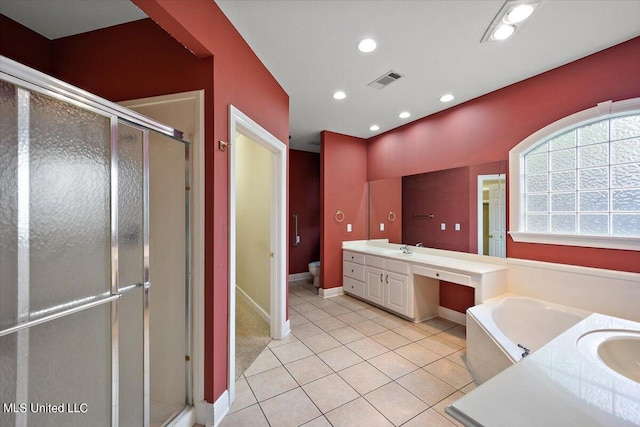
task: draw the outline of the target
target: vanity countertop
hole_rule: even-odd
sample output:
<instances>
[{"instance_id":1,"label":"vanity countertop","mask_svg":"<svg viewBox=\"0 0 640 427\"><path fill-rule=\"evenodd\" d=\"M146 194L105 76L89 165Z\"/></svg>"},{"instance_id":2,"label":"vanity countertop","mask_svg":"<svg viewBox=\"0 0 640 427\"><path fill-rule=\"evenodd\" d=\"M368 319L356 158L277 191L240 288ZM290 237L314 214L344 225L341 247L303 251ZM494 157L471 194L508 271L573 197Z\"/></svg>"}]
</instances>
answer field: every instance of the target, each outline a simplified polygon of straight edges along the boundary
<instances>
[{"instance_id":1,"label":"vanity countertop","mask_svg":"<svg viewBox=\"0 0 640 427\"><path fill-rule=\"evenodd\" d=\"M640 339L640 323L595 313L584 319L529 356L505 370L452 404L445 411L467 426L563 426L640 426L640 384L607 367L601 360L591 337L596 337L600 334L612 334L615 340L626 334L631 335L633 340ZM614 352L616 358L622 354L628 367L636 363L632 369L636 376L638 358L636 342L633 351Z\"/></svg>"},{"instance_id":2,"label":"vanity countertop","mask_svg":"<svg viewBox=\"0 0 640 427\"><path fill-rule=\"evenodd\" d=\"M457 273L476 275L486 274L507 269L506 259L452 251L410 246L411 254L404 254L400 249L401 245L389 243L385 240L370 240L366 241L345 241L341 247L345 250L383 257L406 262L413 265L436 268L440 268Z\"/></svg>"}]
</instances>

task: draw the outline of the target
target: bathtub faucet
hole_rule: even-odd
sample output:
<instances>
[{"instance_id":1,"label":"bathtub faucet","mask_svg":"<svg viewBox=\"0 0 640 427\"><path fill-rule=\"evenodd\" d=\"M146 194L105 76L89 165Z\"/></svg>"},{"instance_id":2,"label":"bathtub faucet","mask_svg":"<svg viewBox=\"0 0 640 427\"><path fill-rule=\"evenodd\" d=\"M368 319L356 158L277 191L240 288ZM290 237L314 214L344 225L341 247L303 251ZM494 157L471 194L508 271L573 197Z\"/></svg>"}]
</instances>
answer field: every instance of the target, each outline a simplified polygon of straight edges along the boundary
<instances>
[{"instance_id":1,"label":"bathtub faucet","mask_svg":"<svg viewBox=\"0 0 640 427\"><path fill-rule=\"evenodd\" d=\"M414 246L419 247L423 247L423 243L421 242L419 242Z\"/></svg>"},{"instance_id":2,"label":"bathtub faucet","mask_svg":"<svg viewBox=\"0 0 640 427\"><path fill-rule=\"evenodd\" d=\"M524 351L521 356L523 358L529 355L530 351L530 349L526 347L521 344L517 344L517 346L524 350Z\"/></svg>"},{"instance_id":3,"label":"bathtub faucet","mask_svg":"<svg viewBox=\"0 0 640 427\"><path fill-rule=\"evenodd\" d=\"M400 249L404 254L412 254L412 253L408 247L408 245L404 244L406 245L401 246Z\"/></svg>"}]
</instances>

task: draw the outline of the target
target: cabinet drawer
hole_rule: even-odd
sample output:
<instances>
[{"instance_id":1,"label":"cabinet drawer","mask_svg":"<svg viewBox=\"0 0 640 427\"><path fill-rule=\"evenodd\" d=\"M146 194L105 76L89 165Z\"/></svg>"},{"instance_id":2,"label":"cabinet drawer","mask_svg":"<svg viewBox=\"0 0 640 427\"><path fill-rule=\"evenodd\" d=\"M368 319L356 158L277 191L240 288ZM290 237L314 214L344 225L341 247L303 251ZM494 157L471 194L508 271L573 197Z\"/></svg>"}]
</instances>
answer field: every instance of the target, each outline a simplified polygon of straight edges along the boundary
<instances>
[{"instance_id":1,"label":"cabinet drawer","mask_svg":"<svg viewBox=\"0 0 640 427\"><path fill-rule=\"evenodd\" d=\"M352 278L356 280L363 281L365 280L365 274L363 265L353 263L348 261L343 261L343 275Z\"/></svg>"},{"instance_id":2,"label":"cabinet drawer","mask_svg":"<svg viewBox=\"0 0 640 427\"><path fill-rule=\"evenodd\" d=\"M345 251L343 251L343 260L355 263L364 265L365 263L365 255L363 254Z\"/></svg>"},{"instance_id":3,"label":"cabinet drawer","mask_svg":"<svg viewBox=\"0 0 640 427\"><path fill-rule=\"evenodd\" d=\"M409 264L405 262L398 261L387 259L385 261L385 268L387 271L394 272L399 274L408 275L409 273Z\"/></svg>"},{"instance_id":4,"label":"cabinet drawer","mask_svg":"<svg viewBox=\"0 0 640 427\"><path fill-rule=\"evenodd\" d=\"M424 276L455 283L463 285L471 286L471 277L466 275L459 274L445 271L442 271L426 267L418 266L413 266L413 273L419 275Z\"/></svg>"},{"instance_id":5,"label":"cabinet drawer","mask_svg":"<svg viewBox=\"0 0 640 427\"><path fill-rule=\"evenodd\" d=\"M345 276L343 279L343 288L344 292L355 295L360 297L364 297L364 282L353 279Z\"/></svg>"},{"instance_id":6,"label":"cabinet drawer","mask_svg":"<svg viewBox=\"0 0 640 427\"><path fill-rule=\"evenodd\" d=\"M385 259L380 257L367 255L366 258L366 265L369 266L377 268L384 269Z\"/></svg>"}]
</instances>

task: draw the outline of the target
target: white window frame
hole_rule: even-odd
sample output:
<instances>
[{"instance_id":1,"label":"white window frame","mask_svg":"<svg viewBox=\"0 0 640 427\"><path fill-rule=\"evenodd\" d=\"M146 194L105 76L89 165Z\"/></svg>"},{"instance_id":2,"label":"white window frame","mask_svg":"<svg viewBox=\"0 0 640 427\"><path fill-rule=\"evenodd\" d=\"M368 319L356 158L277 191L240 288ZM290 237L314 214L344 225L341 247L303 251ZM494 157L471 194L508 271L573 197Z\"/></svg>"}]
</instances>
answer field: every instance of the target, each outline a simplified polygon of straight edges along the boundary
<instances>
[{"instance_id":1,"label":"white window frame","mask_svg":"<svg viewBox=\"0 0 640 427\"><path fill-rule=\"evenodd\" d=\"M631 250L640 250L640 238L612 236L598 236L575 234L565 234L530 232L524 232L524 216L525 212L524 203L524 153L539 143L553 138L571 129L578 127L600 120L626 115L636 112L640 114L640 97L616 102L611 101L601 102L596 106L565 117L541 129L519 143L509 153L509 205L510 209L509 224L509 235L517 242L549 244L560 245Z\"/></svg>"}]
</instances>

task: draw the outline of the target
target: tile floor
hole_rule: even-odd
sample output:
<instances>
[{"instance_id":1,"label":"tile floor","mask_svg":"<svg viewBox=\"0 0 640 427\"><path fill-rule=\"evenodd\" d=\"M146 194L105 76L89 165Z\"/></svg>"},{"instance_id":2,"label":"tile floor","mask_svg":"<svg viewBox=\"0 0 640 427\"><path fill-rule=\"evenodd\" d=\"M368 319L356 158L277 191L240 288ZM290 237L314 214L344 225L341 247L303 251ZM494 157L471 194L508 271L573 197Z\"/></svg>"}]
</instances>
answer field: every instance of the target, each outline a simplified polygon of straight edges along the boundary
<instances>
[{"instance_id":1,"label":"tile floor","mask_svg":"<svg viewBox=\"0 0 640 427\"><path fill-rule=\"evenodd\" d=\"M445 426L460 425L443 412L446 406L476 386L465 366L465 327L440 318L414 324L346 295L323 299L311 291L307 284L290 283L289 313L293 332L284 340L274 340L236 382L236 399L230 412L221 423L221 427L256 426L284 427L289 426L367 426Z\"/></svg>"}]
</instances>

